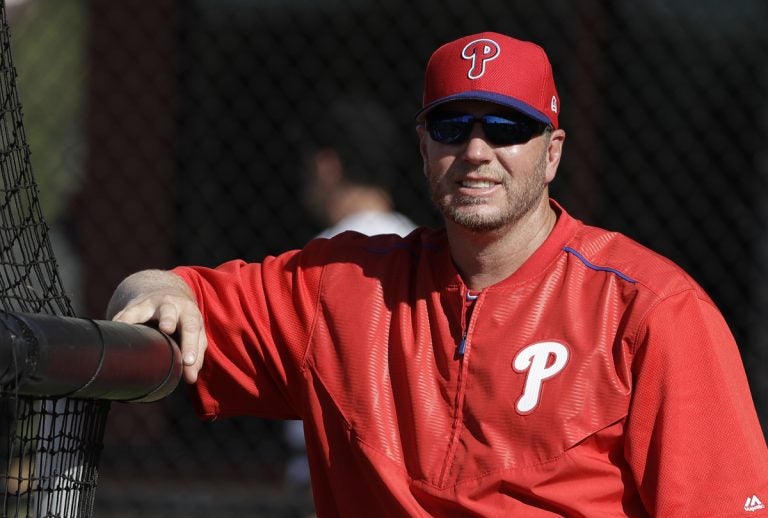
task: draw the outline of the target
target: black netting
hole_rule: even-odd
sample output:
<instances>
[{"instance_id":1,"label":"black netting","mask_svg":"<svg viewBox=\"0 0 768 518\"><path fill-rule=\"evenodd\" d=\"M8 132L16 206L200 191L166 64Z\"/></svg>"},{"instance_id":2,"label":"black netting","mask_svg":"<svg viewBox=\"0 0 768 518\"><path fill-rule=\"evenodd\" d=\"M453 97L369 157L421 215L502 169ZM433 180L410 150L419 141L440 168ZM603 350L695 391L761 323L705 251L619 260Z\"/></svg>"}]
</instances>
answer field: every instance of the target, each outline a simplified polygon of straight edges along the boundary
<instances>
[{"instance_id":1,"label":"black netting","mask_svg":"<svg viewBox=\"0 0 768 518\"><path fill-rule=\"evenodd\" d=\"M420 104L422 74L427 58L438 44L467 33L490 29L536 41L546 48L553 63L562 105L561 125L569 134L553 194L571 213L593 224L619 230L678 262L705 287L726 316L738 340L764 427L768 421L768 291L762 287L768 267L768 100L768 65L768 5L763 0L581 1L325 0L156 0L148 3L137 0L30 0L11 10L20 89L44 212L50 223L60 273L78 314L101 318L111 291L120 279L136 269L191 263L213 265L236 256L252 260L300 245L323 228L303 199L307 150L318 142L328 108L339 98L366 97L386 106L401 135L402 156L392 166L390 187L398 209L420 224L440 223L427 198L412 119ZM96 513L111 516L303 515L311 509L305 487L291 485L284 474L291 451L280 423L242 419L205 424L196 421L182 389L166 401L140 406L114 404L107 425Z\"/></svg>"},{"instance_id":2,"label":"black netting","mask_svg":"<svg viewBox=\"0 0 768 518\"><path fill-rule=\"evenodd\" d=\"M13 392L13 379L0 372L0 459L0 517L62 516L70 517L91 515L104 427L109 406L108 402L65 399L36 399L19 396ZM3 310L73 316L74 312L70 300L64 292L54 256L48 227L43 217L37 184L31 168L29 147L23 125L5 6L0 5L0 159L0 306Z\"/></svg>"},{"instance_id":3,"label":"black netting","mask_svg":"<svg viewBox=\"0 0 768 518\"><path fill-rule=\"evenodd\" d=\"M69 399L58 400L22 398L11 395L0 399L0 416L11 425L9 437L3 436L3 442L10 447L3 451L4 469L1 480L3 489L2 516L17 517L37 516L56 517L88 517L92 515L105 420L108 407L106 402Z\"/></svg>"}]
</instances>

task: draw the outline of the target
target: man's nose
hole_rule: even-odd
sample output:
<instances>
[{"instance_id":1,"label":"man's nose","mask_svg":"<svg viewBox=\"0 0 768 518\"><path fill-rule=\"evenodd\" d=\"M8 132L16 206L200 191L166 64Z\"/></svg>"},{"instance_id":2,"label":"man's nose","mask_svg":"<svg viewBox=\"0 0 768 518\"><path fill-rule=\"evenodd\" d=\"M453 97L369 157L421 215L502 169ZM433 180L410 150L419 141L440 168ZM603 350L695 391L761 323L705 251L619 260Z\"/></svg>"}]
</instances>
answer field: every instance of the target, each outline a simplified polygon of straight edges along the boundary
<instances>
[{"instance_id":1,"label":"man's nose","mask_svg":"<svg viewBox=\"0 0 768 518\"><path fill-rule=\"evenodd\" d=\"M473 125L469 138L466 143L463 154L464 159L473 163L481 163L490 161L493 156L493 148L487 141L481 124L476 121Z\"/></svg>"}]
</instances>

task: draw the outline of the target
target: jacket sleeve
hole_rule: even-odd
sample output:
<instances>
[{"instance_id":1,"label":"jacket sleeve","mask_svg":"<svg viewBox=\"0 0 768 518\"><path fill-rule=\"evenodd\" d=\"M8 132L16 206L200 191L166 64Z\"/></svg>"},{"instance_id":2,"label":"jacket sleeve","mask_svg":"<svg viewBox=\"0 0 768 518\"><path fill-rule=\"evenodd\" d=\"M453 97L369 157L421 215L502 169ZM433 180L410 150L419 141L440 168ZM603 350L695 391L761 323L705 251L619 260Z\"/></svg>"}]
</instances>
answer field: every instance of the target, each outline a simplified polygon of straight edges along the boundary
<instances>
[{"instance_id":1,"label":"jacket sleeve","mask_svg":"<svg viewBox=\"0 0 768 518\"><path fill-rule=\"evenodd\" d=\"M654 517L681 516L755 516L757 502L768 502L768 451L758 420L737 346L721 314L707 297L692 288L662 300L648 314L638 334L636 355L633 364L634 385L625 445L626 455L645 506Z\"/></svg>"},{"instance_id":2,"label":"jacket sleeve","mask_svg":"<svg viewBox=\"0 0 768 518\"><path fill-rule=\"evenodd\" d=\"M266 259L261 263L249 263L239 260L226 263L214 269L195 267L179 267L173 271L181 276L193 290L204 318L208 344L198 382L191 387L192 400L200 417L206 419L239 415L252 415L270 418L301 418L302 362L311 334L317 306L321 267L300 264L310 253L295 251Z\"/></svg>"}]
</instances>

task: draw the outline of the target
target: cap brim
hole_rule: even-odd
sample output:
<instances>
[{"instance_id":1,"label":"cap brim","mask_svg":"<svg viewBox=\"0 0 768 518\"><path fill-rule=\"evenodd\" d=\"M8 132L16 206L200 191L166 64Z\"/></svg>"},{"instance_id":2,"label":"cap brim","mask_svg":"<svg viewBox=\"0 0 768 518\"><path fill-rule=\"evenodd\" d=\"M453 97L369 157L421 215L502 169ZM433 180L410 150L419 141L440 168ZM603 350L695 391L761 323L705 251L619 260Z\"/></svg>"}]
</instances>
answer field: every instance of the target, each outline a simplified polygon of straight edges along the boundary
<instances>
[{"instance_id":1,"label":"cap brim","mask_svg":"<svg viewBox=\"0 0 768 518\"><path fill-rule=\"evenodd\" d=\"M548 125L552 126L552 121L540 111L517 99L491 92L483 91L467 91L443 97L428 104L423 107L417 112L415 117L417 121L422 121L430 111L439 106L453 101L470 100L475 100L489 102L514 109L533 119Z\"/></svg>"}]
</instances>

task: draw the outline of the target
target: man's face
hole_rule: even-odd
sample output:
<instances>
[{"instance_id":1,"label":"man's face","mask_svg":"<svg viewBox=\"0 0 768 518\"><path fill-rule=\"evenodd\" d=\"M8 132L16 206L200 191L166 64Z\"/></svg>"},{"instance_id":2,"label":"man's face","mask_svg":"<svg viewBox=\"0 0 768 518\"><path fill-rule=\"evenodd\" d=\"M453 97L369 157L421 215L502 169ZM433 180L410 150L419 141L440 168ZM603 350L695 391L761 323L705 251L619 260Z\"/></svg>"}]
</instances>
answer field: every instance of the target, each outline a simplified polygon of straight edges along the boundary
<instances>
[{"instance_id":1,"label":"man's face","mask_svg":"<svg viewBox=\"0 0 768 518\"><path fill-rule=\"evenodd\" d=\"M536 135L526 142L512 145L496 145L489 142L480 123L476 122L467 141L454 144L441 143L432 139L422 124L418 127L425 174L429 183L432 199L447 220L473 231L480 232L497 230L513 224L540 204L543 198L548 197L548 185L555 176L565 134L562 130ZM445 105L441 110L470 115L477 117L488 114L501 115L515 113L492 103L473 101L460 101Z\"/></svg>"}]
</instances>

